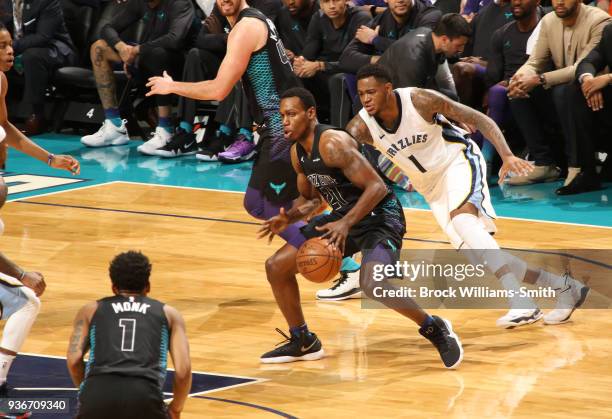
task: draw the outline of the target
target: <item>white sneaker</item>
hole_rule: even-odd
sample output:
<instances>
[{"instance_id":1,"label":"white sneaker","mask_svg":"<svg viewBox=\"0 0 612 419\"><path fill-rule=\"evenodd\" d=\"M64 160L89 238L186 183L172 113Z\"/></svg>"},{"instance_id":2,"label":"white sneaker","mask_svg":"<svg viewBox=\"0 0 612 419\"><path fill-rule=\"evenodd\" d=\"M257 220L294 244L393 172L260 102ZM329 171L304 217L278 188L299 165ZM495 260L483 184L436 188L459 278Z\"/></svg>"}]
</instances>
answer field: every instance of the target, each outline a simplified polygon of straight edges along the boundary
<instances>
[{"instance_id":1,"label":"white sneaker","mask_svg":"<svg viewBox=\"0 0 612 419\"><path fill-rule=\"evenodd\" d=\"M107 119L106 119L99 130L95 133L81 138L81 143L89 147L102 147L114 145L123 145L129 143L129 137L126 126L127 120L122 120L121 126L117 127L114 123Z\"/></svg>"},{"instance_id":2,"label":"white sneaker","mask_svg":"<svg viewBox=\"0 0 612 419\"><path fill-rule=\"evenodd\" d=\"M508 329L523 325L534 323L542 318L543 314L539 308L535 308L533 309L510 309L506 315L502 316L496 321L496 325L499 327Z\"/></svg>"},{"instance_id":3,"label":"white sneaker","mask_svg":"<svg viewBox=\"0 0 612 419\"><path fill-rule=\"evenodd\" d=\"M173 135L165 129L161 127L157 127L154 132L152 136L143 144L137 147L137 151L143 154L152 156L156 155L155 151L160 148L165 146L170 140Z\"/></svg>"},{"instance_id":4,"label":"white sneaker","mask_svg":"<svg viewBox=\"0 0 612 419\"><path fill-rule=\"evenodd\" d=\"M317 291L316 298L320 300L337 301L354 298L361 298L362 293L359 282L359 270L352 272L341 272L340 277L335 280L333 286L327 289Z\"/></svg>"},{"instance_id":5,"label":"white sneaker","mask_svg":"<svg viewBox=\"0 0 612 419\"><path fill-rule=\"evenodd\" d=\"M568 322L573 312L584 303L588 295L590 288L581 283L570 276L566 274L565 276L566 282L564 288L556 291L558 296L557 301L556 308L552 310L544 316L544 323L549 325L560 324Z\"/></svg>"}]
</instances>

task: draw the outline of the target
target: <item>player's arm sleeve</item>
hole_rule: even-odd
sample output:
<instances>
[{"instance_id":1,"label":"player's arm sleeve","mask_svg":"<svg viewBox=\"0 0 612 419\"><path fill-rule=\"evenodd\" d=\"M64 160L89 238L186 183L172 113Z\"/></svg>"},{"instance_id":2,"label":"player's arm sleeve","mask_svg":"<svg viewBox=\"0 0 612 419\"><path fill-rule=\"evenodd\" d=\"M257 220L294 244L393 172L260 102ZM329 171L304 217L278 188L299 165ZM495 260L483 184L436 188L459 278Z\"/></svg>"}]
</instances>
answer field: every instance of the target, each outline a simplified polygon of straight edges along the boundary
<instances>
[{"instance_id":1,"label":"player's arm sleeve","mask_svg":"<svg viewBox=\"0 0 612 419\"><path fill-rule=\"evenodd\" d=\"M502 27L494 32L491 43L491 52L487 64L485 79L486 87L490 87L503 80L504 71L503 42L502 40L503 29Z\"/></svg>"},{"instance_id":2,"label":"player's arm sleeve","mask_svg":"<svg viewBox=\"0 0 612 419\"><path fill-rule=\"evenodd\" d=\"M170 25L167 33L159 37L149 41L141 45L141 49L150 49L158 47L171 50L179 50L182 46L184 40L187 34L194 24L195 20L195 12L192 4L186 0L175 0L169 14Z\"/></svg>"}]
</instances>

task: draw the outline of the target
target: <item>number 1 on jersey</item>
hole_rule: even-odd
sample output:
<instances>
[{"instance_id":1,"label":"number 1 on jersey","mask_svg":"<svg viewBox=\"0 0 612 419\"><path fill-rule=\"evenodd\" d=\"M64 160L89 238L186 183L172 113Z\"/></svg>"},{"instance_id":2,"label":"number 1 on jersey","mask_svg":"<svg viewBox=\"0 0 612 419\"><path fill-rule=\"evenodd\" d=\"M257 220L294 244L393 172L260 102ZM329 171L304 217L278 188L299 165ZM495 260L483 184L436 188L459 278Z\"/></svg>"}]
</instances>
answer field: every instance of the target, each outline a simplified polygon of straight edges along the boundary
<instances>
[{"instance_id":1,"label":"number 1 on jersey","mask_svg":"<svg viewBox=\"0 0 612 419\"><path fill-rule=\"evenodd\" d=\"M412 155L408 156L408 158L417 168L421 173L426 173L426 169L422 166L414 156L415 155Z\"/></svg>"},{"instance_id":2,"label":"number 1 on jersey","mask_svg":"<svg viewBox=\"0 0 612 419\"><path fill-rule=\"evenodd\" d=\"M121 318L119 321L119 325L122 329L122 339L121 350L125 352L133 352L134 350L135 337L136 325L136 319L130 319Z\"/></svg>"}]
</instances>

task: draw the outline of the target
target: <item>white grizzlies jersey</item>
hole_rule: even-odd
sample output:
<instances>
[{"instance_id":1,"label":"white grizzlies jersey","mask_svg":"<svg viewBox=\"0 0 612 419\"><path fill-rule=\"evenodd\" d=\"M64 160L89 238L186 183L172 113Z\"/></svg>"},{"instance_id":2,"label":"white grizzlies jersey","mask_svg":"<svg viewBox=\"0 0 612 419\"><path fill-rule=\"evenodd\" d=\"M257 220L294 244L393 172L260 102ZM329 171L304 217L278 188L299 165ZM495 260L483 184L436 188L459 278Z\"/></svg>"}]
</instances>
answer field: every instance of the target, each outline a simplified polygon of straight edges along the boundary
<instances>
[{"instance_id":1,"label":"white grizzlies jersey","mask_svg":"<svg viewBox=\"0 0 612 419\"><path fill-rule=\"evenodd\" d=\"M415 109L411 99L412 88L400 88L394 90L398 98L400 117L399 124L394 131L390 131L381 126L375 117L370 116L364 108L358 113L368 127L372 137L374 146L400 168L408 177L416 189L423 195L428 195L446 169L465 148L465 144L448 142L444 139L442 126L426 120Z\"/></svg>"}]
</instances>

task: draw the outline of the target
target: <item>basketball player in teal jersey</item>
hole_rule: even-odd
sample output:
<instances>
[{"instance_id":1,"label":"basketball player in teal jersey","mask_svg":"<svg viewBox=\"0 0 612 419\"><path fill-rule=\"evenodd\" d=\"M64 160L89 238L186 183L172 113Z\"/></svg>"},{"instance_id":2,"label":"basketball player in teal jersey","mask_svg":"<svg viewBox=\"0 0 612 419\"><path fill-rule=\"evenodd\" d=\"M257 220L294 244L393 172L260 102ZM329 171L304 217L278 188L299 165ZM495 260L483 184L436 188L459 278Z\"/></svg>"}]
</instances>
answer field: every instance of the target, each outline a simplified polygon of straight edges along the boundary
<instances>
[{"instance_id":1,"label":"basketball player in teal jersey","mask_svg":"<svg viewBox=\"0 0 612 419\"><path fill-rule=\"evenodd\" d=\"M277 235L295 221L304 219L324 199L332 209L332 213L317 216L301 229L298 244L287 243L266 261L266 272L278 305L290 328L286 343L262 355L261 362L270 363L317 360L324 356L321 342L307 327L300 303L299 289L296 278L297 268L296 257L299 246L309 238L320 236L327 237L331 245L337 247L348 256L360 251L364 254L359 278L361 287L367 295L387 305L420 326L419 332L435 346L446 368L455 368L460 364L463 354L462 346L449 321L435 316L430 316L409 298L397 301L381 298L377 288L391 288L386 281L375 282L373 272L374 266L395 264L405 231L405 221L401 205L390 187L386 185L371 163L363 155L364 151L350 135L334 127L318 124L314 96L304 88L292 88L282 94L281 110L286 138L293 144L291 151L292 163L298 177L298 186L301 198L293 207L264 222L260 232L260 237Z\"/></svg>"},{"instance_id":2,"label":"basketball player in teal jersey","mask_svg":"<svg viewBox=\"0 0 612 419\"><path fill-rule=\"evenodd\" d=\"M128 419L139 418L154 419L179 418L191 386L191 368L188 342L183 318L175 308L147 297L150 290L149 279L151 268L148 258L140 252L130 251L117 255L110 264L109 271L114 295L85 305L76 316L67 355L68 368L75 386L80 387L77 419ZM169 350L175 370L173 389L173 399L167 409L164 403L162 390L166 377L167 354ZM89 359L86 364L82 358L89 351Z\"/></svg>"},{"instance_id":3,"label":"basketball player in teal jersey","mask_svg":"<svg viewBox=\"0 0 612 419\"><path fill-rule=\"evenodd\" d=\"M14 359L21 348L38 314L40 307L39 296L45 291L45 284L43 276L36 272L26 272L0 253L0 298L1 318L6 321L0 342L0 397L7 397L8 391L6 381L9 370ZM78 174L80 170L79 162L75 158L65 155L54 155L37 145L22 134L15 126L8 121L6 104L5 100L8 87L7 79L4 73L10 70L13 65L14 60L11 35L5 27L0 25L0 92L0 147L7 145L49 165L54 168L67 170L74 174ZM4 204L9 189L0 175L0 209ZM0 235L4 230L4 224L0 218Z\"/></svg>"},{"instance_id":4,"label":"basketball player in teal jersey","mask_svg":"<svg viewBox=\"0 0 612 419\"><path fill-rule=\"evenodd\" d=\"M291 87L298 86L300 82L293 72L291 65L273 22L257 9L248 7L246 0L217 0L217 5L222 15L226 17L232 26L227 43L227 51L215 79L194 83L176 82L166 73L161 77L152 77L147 85L150 89L147 95L164 94L175 94L198 100L222 100L228 95L238 80L242 79L253 114L260 125L259 133L258 154L255 160L244 200L244 205L247 212L257 219L267 219L279 213L279 208L291 208L293 200L299 196L296 186L296 176L291 166L289 150L291 146L284 140L282 124L279 113L279 103L280 93ZM289 243L293 242L299 234L300 224L287 228L280 236ZM359 297L360 289L351 289L346 291L345 297ZM352 261L354 266L351 270L358 269L358 265ZM344 260L348 267L350 261Z\"/></svg>"}]
</instances>

